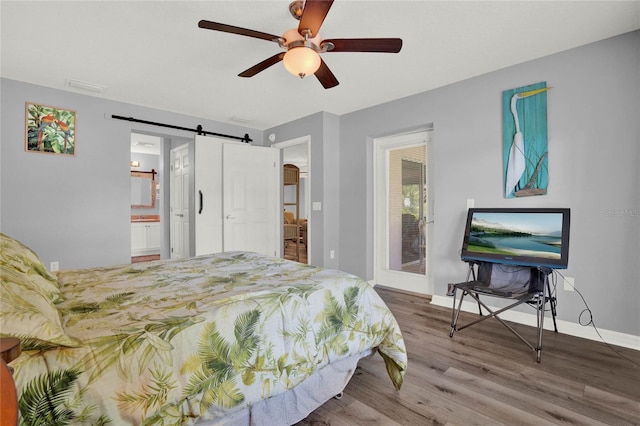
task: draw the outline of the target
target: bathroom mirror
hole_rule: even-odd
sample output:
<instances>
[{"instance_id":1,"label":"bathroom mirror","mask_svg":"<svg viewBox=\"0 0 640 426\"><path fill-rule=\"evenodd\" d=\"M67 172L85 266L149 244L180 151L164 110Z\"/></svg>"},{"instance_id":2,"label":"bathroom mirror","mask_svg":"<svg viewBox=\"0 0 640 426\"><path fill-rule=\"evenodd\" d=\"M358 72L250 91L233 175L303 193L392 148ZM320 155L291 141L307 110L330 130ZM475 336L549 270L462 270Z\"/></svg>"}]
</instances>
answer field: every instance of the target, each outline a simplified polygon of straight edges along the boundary
<instances>
[{"instance_id":1,"label":"bathroom mirror","mask_svg":"<svg viewBox=\"0 0 640 426\"><path fill-rule=\"evenodd\" d=\"M155 188L155 176L156 172L153 168L150 172L138 171L131 171L131 208L154 208L155 206L156 193Z\"/></svg>"}]
</instances>

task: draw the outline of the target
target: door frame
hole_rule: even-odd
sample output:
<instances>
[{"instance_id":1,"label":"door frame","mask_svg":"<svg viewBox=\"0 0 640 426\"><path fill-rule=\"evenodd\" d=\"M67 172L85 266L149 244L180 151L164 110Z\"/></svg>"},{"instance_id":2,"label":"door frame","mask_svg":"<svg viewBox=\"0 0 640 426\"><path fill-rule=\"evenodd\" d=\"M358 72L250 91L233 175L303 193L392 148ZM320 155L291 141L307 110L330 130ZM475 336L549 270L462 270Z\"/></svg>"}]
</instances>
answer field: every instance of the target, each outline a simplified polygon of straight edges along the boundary
<instances>
[{"instance_id":1,"label":"door frame","mask_svg":"<svg viewBox=\"0 0 640 426\"><path fill-rule=\"evenodd\" d=\"M304 203L307 214L307 236L306 234L307 263L311 265L312 254L311 245L312 247L311 241L313 241L312 229L311 192L311 182L312 176L310 135L296 138L272 144L271 147L280 149L281 166L285 164L283 156L286 148L298 145L306 144L307 150L307 176L305 180L304 190L305 198ZM280 216L280 222L283 223L284 219ZM282 252L282 256L284 256L284 249ZM280 201L282 205L283 200ZM280 214L282 217L282 210Z\"/></svg>"},{"instance_id":2,"label":"door frame","mask_svg":"<svg viewBox=\"0 0 640 426\"><path fill-rule=\"evenodd\" d=\"M373 203L374 207L373 216L374 234L373 239L374 283L416 293L430 295L434 293L434 286L431 256L433 248L433 208L434 204L433 191L433 149L431 148L433 136L433 128L423 130L378 138L373 139L373 174L374 178L373 187ZM390 271L388 267L389 251L387 237L389 231L387 197L388 187L388 165L387 152L391 149L407 148L423 144L426 148L426 154L425 163L426 167L427 205L425 235L426 233L425 262L425 275L399 271ZM393 283L389 283L388 275L395 276ZM387 214L380 214L384 210ZM384 178L384 183L380 182ZM400 284L396 284L399 280Z\"/></svg>"},{"instance_id":3,"label":"door frame","mask_svg":"<svg viewBox=\"0 0 640 426\"><path fill-rule=\"evenodd\" d=\"M142 138L148 137L158 140L158 152L135 151L148 155L158 155L158 174L156 178L156 184L162 192L164 186L164 181L167 177L166 166L165 146L165 135L159 133L151 132L137 128L131 128L129 134L129 144L136 135ZM165 208L167 203L162 195L156 198L156 203L160 220L160 257L165 258L168 251L167 236L165 228L167 214ZM131 208L128 221L131 222ZM130 161L131 155L134 151L130 148ZM131 239L131 230L129 234ZM157 186L154 190L157 191Z\"/></svg>"}]
</instances>

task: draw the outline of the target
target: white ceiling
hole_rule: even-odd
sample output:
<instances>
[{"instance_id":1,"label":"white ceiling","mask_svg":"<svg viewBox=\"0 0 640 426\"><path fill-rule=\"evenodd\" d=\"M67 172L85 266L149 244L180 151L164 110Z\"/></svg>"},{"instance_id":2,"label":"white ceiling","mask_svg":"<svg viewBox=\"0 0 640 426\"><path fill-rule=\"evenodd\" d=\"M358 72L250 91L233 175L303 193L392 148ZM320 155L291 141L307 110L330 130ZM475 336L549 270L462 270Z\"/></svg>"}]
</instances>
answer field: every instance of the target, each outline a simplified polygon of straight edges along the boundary
<instances>
[{"instance_id":1,"label":"white ceiling","mask_svg":"<svg viewBox=\"0 0 640 426\"><path fill-rule=\"evenodd\" d=\"M131 145L131 152L134 153L160 155L161 138L157 136L135 133L131 133L130 143Z\"/></svg>"},{"instance_id":2,"label":"white ceiling","mask_svg":"<svg viewBox=\"0 0 640 426\"><path fill-rule=\"evenodd\" d=\"M315 77L300 79L291 75L279 63L252 78L239 78L237 74L280 51L277 43L197 28L198 21L204 19L279 35L298 24L288 13L289 0L279 1L13 1L1 0L1 76L7 78L239 125L237 119L248 120L244 125L263 130L322 110L339 115L449 84L478 75L640 28L640 1L374 1L336 0L320 30L323 38L400 37L405 42L399 54L362 53L326 53L322 57L340 82L339 86L325 91ZM98 94L67 86L70 79L105 86L104 92Z\"/></svg>"}]
</instances>

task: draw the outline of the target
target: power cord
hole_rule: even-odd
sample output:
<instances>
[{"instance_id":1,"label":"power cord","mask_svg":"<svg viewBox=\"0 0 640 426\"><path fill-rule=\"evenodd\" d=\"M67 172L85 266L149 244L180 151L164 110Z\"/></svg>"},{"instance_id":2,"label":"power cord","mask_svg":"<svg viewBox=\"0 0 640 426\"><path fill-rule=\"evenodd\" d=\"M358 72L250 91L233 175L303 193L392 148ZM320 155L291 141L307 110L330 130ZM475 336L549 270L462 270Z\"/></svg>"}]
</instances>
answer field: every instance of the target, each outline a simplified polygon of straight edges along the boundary
<instances>
[{"instance_id":1,"label":"power cord","mask_svg":"<svg viewBox=\"0 0 640 426\"><path fill-rule=\"evenodd\" d=\"M551 282L550 283L552 288L550 289L549 300L553 300L557 301L557 278L555 274L550 274L551 278ZM554 305L549 304L552 306ZM552 308L548 309L551 310Z\"/></svg>"},{"instance_id":2,"label":"power cord","mask_svg":"<svg viewBox=\"0 0 640 426\"><path fill-rule=\"evenodd\" d=\"M640 367L640 365L636 363L632 360L620 352L614 347L605 340L599 331L593 320L593 315L591 310L582 293L572 284L567 282L564 276L558 271L554 269L554 273L556 273L562 277L564 282L569 284L573 289L580 296L586 308L582 310L578 316L578 323L582 326L587 326L591 325L601 340L606 346L620 357L624 359L630 363L636 368ZM554 294L556 290L556 276L553 276ZM586 314L588 314L588 321L584 322L582 318Z\"/></svg>"}]
</instances>

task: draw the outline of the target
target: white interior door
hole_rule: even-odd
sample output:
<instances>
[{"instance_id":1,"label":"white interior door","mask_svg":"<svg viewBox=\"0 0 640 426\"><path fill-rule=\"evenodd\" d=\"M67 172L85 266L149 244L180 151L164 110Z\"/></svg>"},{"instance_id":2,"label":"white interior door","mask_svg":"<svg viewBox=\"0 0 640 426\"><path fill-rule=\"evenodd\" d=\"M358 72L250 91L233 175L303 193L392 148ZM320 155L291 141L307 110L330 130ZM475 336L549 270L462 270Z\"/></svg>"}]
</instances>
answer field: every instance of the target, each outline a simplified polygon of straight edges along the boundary
<instances>
[{"instance_id":1,"label":"white interior door","mask_svg":"<svg viewBox=\"0 0 640 426\"><path fill-rule=\"evenodd\" d=\"M213 137L196 136L195 141L195 242L195 254L199 255L234 250L252 251L273 256L280 256L281 230L281 218L279 208L281 198L279 150L268 147L258 147Z\"/></svg>"},{"instance_id":2,"label":"white interior door","mask_svg":"<svg viewBox=\"0 0 640 426\"><path fill-rule=\"evenodd\" d=\"M433 213L431 191L432 181L429 177L429 161L428 149L432 131L425 131L416 133L377 139L374 142L375 194L374 198L375 250L375 283L386 286L423 294L433 294L433 282L429 259Z\"/></svg>"},{"instance_id":3,"label":"white interior door","mask_svg":"<svg viewBox=\"0 0 640 426\"><path fill-rule=\"evenodd\" d=\"M170 155L171 166L170 183L170 235L171 259L177 259L189 256L189 150L187 144L180 147L172 149Z\"/></svg>"},{"instance_id":4,"label":"white interior door","mask_svg":"<svg viewBox=\"0 0 640 426\"><path fill-rule=\"evenodd\" d=\"M224 251L252 251L272 256L280 256L280 241L278 234L280 195L280 169L279 152L276 148L251 146L244 144L224 144L223 149L223 169Z\"/></svg>"},{"instance_id":5,"label":"white interior door","mask_svg":"<svg viewBox=\"0 0 640 426\"><path fill-rule=\"evenodd\" d=\"M222 169L223 163L222 148L228 140L197 135L195 139L194 166L195 197L194 242L196 256L221 252L223 251L222 218Z\"/></svg>"}]
</instances>

